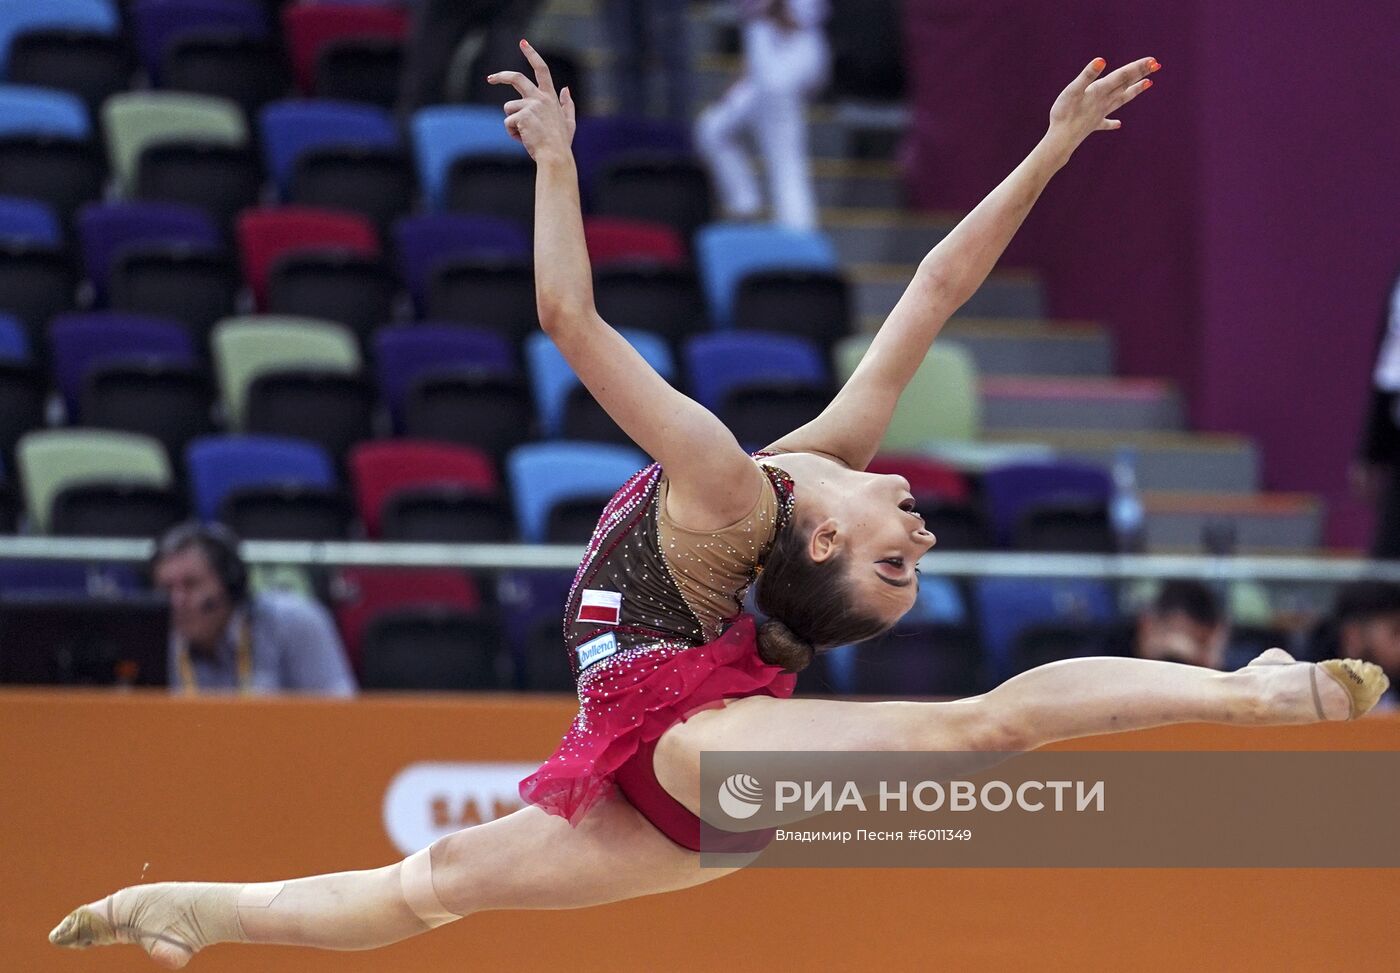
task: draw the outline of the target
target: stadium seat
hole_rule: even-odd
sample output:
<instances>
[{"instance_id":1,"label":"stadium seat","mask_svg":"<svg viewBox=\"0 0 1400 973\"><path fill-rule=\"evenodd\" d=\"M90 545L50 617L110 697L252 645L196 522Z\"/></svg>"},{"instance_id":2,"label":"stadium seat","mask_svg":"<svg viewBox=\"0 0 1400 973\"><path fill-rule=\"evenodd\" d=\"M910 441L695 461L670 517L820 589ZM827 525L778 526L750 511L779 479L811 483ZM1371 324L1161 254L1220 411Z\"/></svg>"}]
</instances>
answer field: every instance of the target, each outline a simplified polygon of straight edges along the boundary
<instances>
[{"instance_id":1,"label":"stadium seat","mask_svg":"<svg viewBox=\"0 0 1400 973\"><path fill-rule=\"evenodd\" d=\"M102 154L91 140L38 134L0 134L0 194L36 199L48 203L66 225L80 205L102 196L106 170Z\"/></svg>"},{"instance_id":2,"label":"stadium seat","mask_svg":"<svg viewBox=\"0 0 1400 973\"><path fill-rule=\"evenodd\" d=\"M249 143L249 132L243 113L237 104L225 98L168 91L143 91L115 94L102 106L102 117L111 168L121 194L130 196L136 191L138 170L144 152L152 146L173 142L245 148Z\"/></svg>"},{"instance_id":3,"label":"stadium seat","mask_svg":"<svg viewBox=\"0 0 1400 973\"><path fill-rule=\"evenodd\" d=\"M347 325L366 345L377 327L392 317L398 288L396 277L380 258L336 250L327 251L300 250L289 252L275 261L268 280L267 309L269 313L302 316L333 321Z\"/></svg>"},{"instance_id":4,"label":"stadium seat","mask_svg":"<svg viewBox=\"0 0 1400 973\"><path fill-rule=\"evenodd\" d=\"M208 332L216 322L233 314L241 284L234 262L222 249L195 247L183 244L143 244L122 248L110 270L108 306L116 310L175 318L183 321L192 330L202 355L207 345Z\"/></svg>"},{"instance_id":5,"label":"stadium seat","mask_svg":"<svg viewBox=\"0 0 1400 973\"><path fill-rule=\"evenodd\" d=\"M114 35L120 28L115 4L107 0L43 0L37 3L26 0L10 0L0 5L0 77L7 76L8 60L12 43L17 36L28 32L51 28L94 31Z\"/></svg>"},{"instance_id":6,"label":"stadium seat","mask_svg":"<svg viewBox=\"0 0 1400 973\"><path fill-rule=\"evenodd\" d=\"M178 37L167 47L163 67L162 86L167 89L225 98L238 104L249 118L266 103L284 96L290 86L290 78L278 46L268 38L239 34L199 32Z\"/></svg>"},{"instance_id":7,"label":"stadium seat","mask_svg":"<svg viewBox=\"0 0 1400 973\"><path fill-rule=\"evenodd\" d=\"M27 329L31 352L39 356L45 347L43 325L55 314L74 306L79 277L71 259L64 250L56 247L0 241L0 310L19 320Z\"/></svg>"},{"instance_id":8,"label":"stadium seat","mask_svg":"<svg viewBox=\"0 0 1400 973\"><path fill-rule=\"evenodd\" d=\"M1117 538L1110 522L1107 502L1071 499L1032 503L1022 511L1011 534L1010 546L1017 550L1068 553L1109 554L1118 551Z\"/></svg>"},{"instance_id":9,"label":"stadium seat","mask_svg":"<svg viewBox=\"0 0 1400 973\"><path fill-rule=\"evenodd\" d=\"M849 286L842 273L824 270L769 269L748 273L739 282L733 308L733 327L742 330L762 330L796 334L814 340L827 349L851 333L851 298Z\"/></svg>"},{"instance_id":10,"label":"stadium seat","mask_svg":"<svg viewBox=\"0 0 1400 973\"><path fill-rule=\"evenodd\" d=\"M500 489L493 458L481 451L458 445L423 441L395 440L361 443L350 452L348 463L361 520L371 538L379 537L381 508L391 495L406 488L438 486L469 490L479 495L493 495Z\"/></svg>"},{"instance_id":11,"label":"stadium seat","mask_svg":"<svg viewBox=\"0 0 1400 973\"><path fill-rule=\"evenodd\" d=\"M741 281L756 271L781 270L837 271L836 251L830 239L820 232L796 230L774 225L716 223L701 228L695 238L697 264L713 320L717 326L726 328L734 326L734 304Z\"/></svg>"},{"instance_id":12,"label":"stadium seat","mask_svg":"<svg viewBox=\"0 0 1400 973\"><path fill-rule=\"evenodd\" d=\"M434 106L421 109L413 115L410 124L419 171L419 178L428 208L441 210L445 207L448 173L456 159L469 156L486 157L527 158L526 150L507 133L502 123L500 110L493 107L465 105L461 106Z\"/></svg>"},{"instance_id":13,"label":"stadium seat","mask_svg":"<svg viewBox=\"0 0 1400 973\"><path fill-rule=\"evenodd\" d=\"M1135 623L1116 621L1102 622L1078 622L1035 624L1021 630L1014 639L1011 651L1010 669L1014 674L1059 660L1092 656L1112 656L1132 644Z\"/></svg>"},{"instance_id":14,"label":"stadium seat","mask_svg":"<svg viewBox=\"0 0 1400 973\"><path fill-rule=\"evenodd\" d=\"M0 196L0 241L37 244L45 246L58 247L63 243L62 229L51 207L39 200L8 196Z\"/></svg>"},{"instance_id":15,"label":"stadium seat","mask_svg":"<svg viewBox=\"0 0 1400 973\"><path fill-rule=\"evenodd\" d=\"M392 115L388 111L367 105L316 100L282 100L265 106L259 113L259 128L267 170L283 198L288 198L298 163L307 156L324 150L369 149L399 150L400 146L398 130Z\"/></svg>"},{"instance_id":16,"label":"stadium seat","mask_svg":"<svg viewBox=\"0 0 1400 973\"><path fill-rule=\"evenodd\" d=\"M719 409L729 394L741 386L760 383L799 383L826 389L829 384L828 370L820 352L812 342L794 336L751 332L697 334L685 343L683 354L691 391L694 398L711 410Z\"/></svg>"},{"instance_id":17,"label":"stadium seat","mask_svg":"<svg viewBox=\"0 0 1400 973\"><path fill-rule=\"evenodd\" d=\"M64 536L148 539L159 536L187 517L185 504L176 490L148 483L113 482L79 482L58 491L53 498L50 531L53 535Z\"/></svg>"},{"instance_id":18,"label":"stadium seat","mask_svg":"<svg viewBox=\"0 0 1400 973\"><path fill-rule=\"evenodd\" d=\"M0 84L0 135L39 135L81 140L89 138L92 133L85 104L76 96L64 90L13 84Z\"/></svg>"},{"instance_id":19,"label":"stadium seat","mask_svg":"<svg viewBox=\"0 0 1400 973\"><path fill-rule=\"evenodd\" d=\"M429 283L426 317L443 320L454 320L490 329L504 335L515 345L539 329L532 265L528 260L468 256L443 260L435 269Z\"/></svg>"},{"instance_id":20,"label":"stadium seat","mask_svg":"<svg viewBox=\"0 0 1400 973\"><path fill-rule=\"evenodd\" d=\"M1099 579L982 577L975 579L972 586L973 600L985 650L994 680L998 683L1014 674L1012 647L1017 636L1032 625L1054 622L1061 623L1109 622L1116 617L1114 598L1108 585Z\"/></svg>"},{"instance_id":21,"label":"stadium seat","mask_svg":"<svg viewBox=\"0 0 1400 973\"><path fill-rule=\"evenodd\" d=\"M71 418L78 416L80 397L89 372L96 366L118 362L134 363L155 361L193 367L199 360L189 334L177 321L110 311L65 314L55 317L49 325L49 338L56 384Z\"/></svg>"},{"instance_id":22,"label":"stadium seat","mask_svg":"<svg viewBox=\"0 0 1400 973\"><path fill-rule=\"evenodd\" d=\"M699 228L710 222L713 210L708 175L693 161L662 156L650 157L629 156L606 164L595 180L593 194L593 212L598 215L661 222L674 228L683 240L691 241Z\"/></svg>"},{"instance_id":23,"label":"stadium seat","mask_svg":"<svg viewBox=\"0 0 1400 973\"><path fill-rule=\"evenodd\" d=\"M38 368L26 362L0 360L0 462L8 469L12 469L16 443L25 433L43 426L47 386Z\"/></svg>"},{"instance_id":24,"label":"stadium seat","mask_svg":"<svg viewBox=\"0 0 1400 973\"><path fill-rule=\"evenodd\" d=\"M301 366L263 372L253 379L247 391L243 428L253 433L302 438L322 445L339 463L351 445L373 437L376 398L373 389L361 375L343 373L338 367Z\"/></svg>"},{"instance_id":25,"label":"stadium seat","mask_svg":"<svg viewBox=\"0 0 1400 973\"><path fill-rule=\"evenodd\" d=\"M221 504L218 519L244 538L263 540L340 541L347 539L353 516L349 503L338 489L299 485L289 487L275 484L242 488L231 492Z\"/></svg>"},{"instance_id":26,"label":"stadium seat","mask_svg":"<svg viewBox=\"0 0 1400 973\"><path fill-rule=\"evenodd\" d=\"M532 436L534 413L529 392L520 377L489 374L469 368L458 370L439 370L422 375L410 385L403 409L402 433L415 438L454 442L477 447L497 458Z\"/></svg>"},{"instance_id":27,"label":"stadium seat","mask_svg":"<svg viewBox=\"0 0 1400 973\"><path fill-rule=\"evenodd\" d=\"M446 178L442 208L450 212L497 217L514 221L524 226L534 228L535 165L529 158L516 155L462 155L451 162Z\"/></svg>"},{"instance_id":28,"label":"stadium seat","mask_svg":"<svg viewBox=\"0 0 1400 973\"><path fill-rule=\"evenodd\" d=\"M17 464L23 481L27 513L39 532L48 532L53 499L60 490L73 484L98 481L140 483L169 488L173 481L169 460L162 445L153 438L132 433L85 429L36 430L21 437L16 448Z\"/></svg>"},{"instance_id":29,"label":"stadium seat","mask_svg":"<svg viewBox=\"0 0 1400 973\"><path fill-rule=\"evenodd\" d=\"M482 610L482 597L475 580L464 571L448 569L356 568L340 569L332 586L335 615L349 661L358 674L362 668L362 645L365 629L375 617L383 613L408 608L447 608L473 617Z\"/></svg>"},{"instance_id":30,"label":"stadium seat","mask_svg":"<svg viewBox=\"0 0 1400 973\"><path fill-rule=\"evenodd\" d=\"M398 42L407 35L408 15L405 10L379 5L353 5L330 3L312 4L289 4L283 7L281 15L295 82L302 93L310 95L315 89L316 68L318 59L327 45L340 40L378 38Z\"/></svg>"},{"instance_id":31,"label":"stadium seat","mask_svg":"<svg viewBox=\"0 0 1400 973\"><path fill-rule=\"evenodd\" d=\"M916 451L930 442L939 440L968 441L979 437L981 422L981 407L978 392L976 365L970 351L954 342L940 342L931 348L901 397L881 444L883 451ZM854 371L870 344L869 336L860 335L840 340L833 352L838 381L844 383Z\"/></svg>"},{"instance_id":32,"label":"stadium seat","mask_svg":"<svg viewBox=\"0 0 1400 973\"><path fill-rule=\"evenodd\" d=\"M565 648L558 617L548 617L544 613L531 625L522 645L515 653L518 687L529 691L571 693L575 691L575 683L571 668L571 654Z\"/></svg>"},{"instance_id":33,"label":"stadium seat","mask_svg":"<svg viewBox=\"0 0 1400 973\"><path fill-rule=\"evenodd\" d=\"M21 507L19 497L12 484L0 479L0 535L12 535L17 532Z\"/></svg>"},{"instance_id":34,"label":"stadium seat","mask_svg":"<svg viewBox=\"0 0 1400 973\"><path fill-rule=\"evenodd\" d=\"M601 515L613 494L605 489L561 500L557 502L550 508L542 541L549 544L585 545L590 541Z\"/></svg>"},{"instance_id":35,"label":"stadium seat","mask_svg":"<svg viewBox=\"0 0 1400 973\"><path fill-rule=\"evenodd\" d=\"M622 262L632 265L650 263L668 266L680 266L687 263L688 257L685 245L674 229L663 224L646 221L601 217L587 217L584 222L585 239L590 259L595 268Z\"/></svg>"},{"instance_id":36,"label":"stadium seat","mask_svg":"<svg viewBox=\"0 0 1400 973\"><path fill-rule=\"evenodd\" d=\"M494 332L452 324L421 323L380 329L374 337L374 354L378 387L397 425L401 421L406 397L414 382L424 375L437 371L476 370L483 374L514 376L517 372L514 351L506 339Z\"/></svg>"},{"instance_id":37,"label":"stadium seat","mask_svg":"<svg viewBox=\"0 0 1400 973\"><path fill-rule=\"evenodd\" d=\"M91 367L86 374L76 414L79 422L88 427L124 430L143 434L161 441L170 456L180 456L189 441L212 431L212 390L203 370L194 366L163 361L118 361Z\"/></svg>"},{"instance_id":38,"label":"stadium seat","mask_svg":"<svg viewBox=\"0 0 1400 973\"><path fill-rule=\"evenodd\" d=\"M211 339L214 359L226 415L232 429L244 428L249 387L263 373L310 368L354 377L359 370L361 359L357 343L352 333L342 325L331 322L285 316L255 315L225 319L215 326Z\"/></svg>"},{"instance_id":39,"label":"stadium seat","mask_svg":"<svg viewBox=\"0 0 1400 973\"><path fill-rule=\"evenodd\" d=\"M30 352L28 334L21 321L12 315L0 313L0 362L25 363L30 362Z\"/></svg>"},{"instance_id":40,"label":"stadium seat","mask_svg":"<svg viewBox=\"0 0 1400 973\"><path fill-rule=\"evenodd\" d=\"M1013 464L986 471L982 476L982 490L999 542L1009 546L1018 525L1029 508L1037 504L1069 501L1106 506L1112 492L1112 484L1107 471L1099 467L1067 462Z\"/></svg>"},{"instance_id":41,"label":"stadium seat","mask_svg":"<svg viewBox=\"0 0 1400 973\"><path fill-rule=\"evenodd\" d=\"M128 87L132 70L130 51L120 36L109 32L69 27L31 29L15 37L10 46L6 77L10 82L64 90L80 98L93 118L106 98Z\"/></svg>"},{"instance_id":42,"label":"stadium seat","mask_svg":"<svg viewBox=\"0 0 1400 973\"><path fill-rule=\"evenodd\" d=\"M902 475L909 481L911 492L919 499L927 498L948 501L967 501L971 495L971 487L966 476L952 466L923 456L890 452L878 454L866 468L870 473Z\"/></svg>"},{"instance_id":43,"label":"stadium seat","mask_svg":"<svg viewBox=\"0 0 1400 973\"><path fill-rule=\"evenodd\" d=\"M170 142L150 145L142 152L133 193L134 198L172 202L200 209L212 219L222 234L226 234L238 213L257 204L261 198L262 180L256 156L247 147L196 142Z\"/></svg>"},{"instance_id":44,"label":"stadium seat","mask_svg":"<svg viewBox=\"0 0 1400 973\"><path fill-rule=\"evenodd\" d=\"M500 636L495 626L479 618L458 611L435 609L405 609L379 614L366 628L363 638L361 688L366 689L459 691L507 688L508 682L498 671Z\"/></svg>"},{"instance_id":45,"label":"stadium seat","mask_svg":"<svg viewBox=\"0 0 1400 973\"><path fill-rule=\"evenodd\" d=\"M453 214L425 214L402 218L394 225L394 238L400 272L409 289L415 305L421 311L426 308L429 284L434 270L444 261L459 257L494 256L523 260L530 258L530 236L518 223L494 217Z\"/></svg>"},{"instance_id":46,"label":"stadium seat","mask_svg":"<svg viewBox=\"0 0 1400 973\"><path fill-rule=\"evenodd\" d=\"M105 304L112 263L126 247L150 244L176 244L197 247L213 247L219 244L219 232L208 215L199 210L176 203L160 202L126 202L122 203L93 203L80 208L77 219L77 231L86 275L93 285L97 302Z\"/></svg>"},{"instance_id":47,"label":"stadium seat","mask_svg":"<svg viewBox=\"0 0 1400 973\"><path fill-rule=\"evenodd\" d=\"M301 205L347 210L366 216L381 232L414 206L416 194L415 170L402 151L395 148L349 146L322 149L303 154L295 167L287 197L289 201Z\"/></svg>"},{"instance_id":48,"label":"stadium seat","mask_svg":"<svg viewBox=\"0 0 1400 973\"><path fill-rule=\"evenodd\" d=\"M402 43L393 39L368 37L352 37L330 42L323 46L316 60L314 82L314 92L317 97L370 104L387 109L393 109L399 99L401 74L404 68L405 57Z\"/></svg>"},{"instance_id":49,"label":"stadium seat","mask_svg":"<svg viewBox=\"0 0 1400 973\"><path fill-rule=\"evenodd\" d=\"M264 4L252 0L136 0L131 5L132 21L138 53L153 86L164 87L163 68L173 42L192 35L236 35L257 38L266 37L267 27Z\"/></svg>"},{"instance_id":50,"label":"stadium seat","mask_svg":"<svg viewBox=\"0 0 1400 973\"><path fill-rule=\"evenodd\" d=\"M689 336L708 330L709 325L707 312L696 274L689 268L660 266L655 264L616 264L595 270L594 278L595 303L601 316L614 327L647 330L663 336L676 347Z\"/></svg>"},{"instance_id":51,"label":"stadium seat","mask_svg":"<svg viewBox=\"0 0 1400 973\"><path fill-rule=\"evenodd\" d=\"M914 624L902 623L888 633L855 646L849 669L849 692L861 695L895 696L901 698L912 696L967 696L976 694L980 687L981 649L975 632L970 626L950 624Z\"/></svg>"},{"instance_id":52,"label":"stadium seat","mask_svg":"<svg viewBox=\"0 0 1400 973\"><path fill-rule=\"evenodd\" d=\"M196 515L207 522L217 519L226 498L234 492L256 487L334 489L337 481L331 461L323 449L310 442L276 437L235 435L202 437L191 442L185 452L186 468Z\"/></svg>"},{"instance_id":53,"label":"stadium seat","mask_svg":"<svg viewBox=\"0 0 1400 973\"><path fill-rule=\"evenodd\" d=\"M520 535L525 542L540 543L544 539L550 511L557 504L574 498L614 494L632 476L647 465L646 456L634 448L599 444L557 442L532 444L516 447L505 460L509 483Z\"/></svg>"},{"instance_id":54,"label":"stadium seat","mask_svg":"<svg viewBox=\"0 0 1400 973\"><path fill-rule=\"evenodd\" d=\"M374 228L362 217L351 214L301 207L283 207L247 211L237 219L236 233L246 278L259 308L266 308L268 277L274 262L289 251L310 249L321 250L339 249L368 256L377 256L380 251Z\"/></svg>"},{"instance_id":55,"label":"stadium seat","mask_svg":"<svg viewBox=\"0 0 1400 973\"><path fill-rule=\"evenodd\" d=\"M630 155L683 158L691 153L691 142L688 131L682 126L669 121L651 119L640 115L620 114L611 116L591 115L579 118L572 146L579 174L580 184L585 197L591 196L599 174L606 165Z\"/></svg>"},{"instance_id":56,"label":"stadium seat","mask_svg":"<svg viewBox=\"0 0 1400 973\"><path fill-rule=\"evenodd\" d=\"M767 380L737 387L727 393L716 414L745 449L755 451L770 445L819 416L833 398L833 390L824 384L778 380Z\"/></svg>"},{"instance_id":57,"label":"stadium seat","mask_svg":"<svg viewBox=\"0 0 1400 973\"><path fill-rule=\"evenodd\" d=\"M540 332L529 336L525 345L525 355L543 434L547 436L564 435L565 413L571 390L581 388L580 381L548 335ZM638 331L623 331L623 336L663 378L675 379L675 365L665 341L654 334Z\"/></svg>"},{"instance_id":58,"label":"stadium seat","mask_svg":"<svg viewBox=\"0 0 1400 973\"><path fill-rule=\"evenodd\" d=\"M505 501L501 497L487 496L465 488L446 486L406 487L396 491L385 500L380 513L380 537L385 541L444 543L506 543L514 540L514 520Z\"/></svg>"}]
</instances>

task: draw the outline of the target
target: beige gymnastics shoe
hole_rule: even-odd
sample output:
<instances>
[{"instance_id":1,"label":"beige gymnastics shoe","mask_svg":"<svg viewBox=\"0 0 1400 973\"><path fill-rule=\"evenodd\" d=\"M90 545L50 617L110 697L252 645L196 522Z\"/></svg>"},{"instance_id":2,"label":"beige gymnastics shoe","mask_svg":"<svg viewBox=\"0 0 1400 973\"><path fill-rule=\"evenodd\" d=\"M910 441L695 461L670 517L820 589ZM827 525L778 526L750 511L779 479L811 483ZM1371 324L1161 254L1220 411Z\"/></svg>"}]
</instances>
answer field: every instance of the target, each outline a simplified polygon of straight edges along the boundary
<instances>
[{"instance_id":1,"label":"beige gymnastics shoe","mask_svg":"<svg viewBox=\"0 0 1400 973\"><path fill-rule=\"evenodd\" d=\"M1371 710L1390 686L1389 680L1382 669L1374 663L1353 659L1330 659L1317 664L1316 669L1320 669L1332 678L1347 692L1351 705L1349 720L1355 720Z\"/></svg>"}]
</instances>

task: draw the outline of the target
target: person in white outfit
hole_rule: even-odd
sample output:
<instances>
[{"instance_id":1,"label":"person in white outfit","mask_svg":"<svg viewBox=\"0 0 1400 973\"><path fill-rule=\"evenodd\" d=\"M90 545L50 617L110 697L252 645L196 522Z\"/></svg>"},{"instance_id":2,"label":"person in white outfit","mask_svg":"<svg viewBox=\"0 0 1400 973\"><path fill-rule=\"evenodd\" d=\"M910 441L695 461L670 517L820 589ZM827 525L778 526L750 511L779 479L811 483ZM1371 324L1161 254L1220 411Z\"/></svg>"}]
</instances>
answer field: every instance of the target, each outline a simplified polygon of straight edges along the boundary
<instances>
[{"instance_id":1,"label":"person in white outfit","mask_svg":"<svg viewBox=\"0 0 1400 973\"><path fill-rule=\"evenodd\" d=\"M696 142L714 177L721 207L729 219L752 219L763 210L763 195L741 140L744 132L750 132L764 159L773 221L797 229L814 229L818 223L817 207L807 154L805 103L827 83L830 67L830 51L822 26L828 14L827 0L739 0L743 21L744 73L718 102L704 110L697 121Z\"/></svg>"}]
</instances>

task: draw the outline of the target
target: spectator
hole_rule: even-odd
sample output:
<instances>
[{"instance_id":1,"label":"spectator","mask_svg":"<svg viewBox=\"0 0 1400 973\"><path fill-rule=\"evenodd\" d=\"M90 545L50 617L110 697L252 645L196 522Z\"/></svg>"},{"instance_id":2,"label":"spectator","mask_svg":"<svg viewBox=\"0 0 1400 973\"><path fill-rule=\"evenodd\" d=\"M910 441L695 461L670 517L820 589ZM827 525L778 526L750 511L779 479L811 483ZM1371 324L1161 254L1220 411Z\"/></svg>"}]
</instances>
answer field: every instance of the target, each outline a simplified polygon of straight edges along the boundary
<instances>
[{"instance_id":1,"label":"spectator","mask_svg":"<svg viewBox=\"0 0 1400 973\"><path fill-rule=\"evenodd\" d=\"M1133 636L1130 655L1140 658L1178 662L1219 669L1223 663L1227 640L1227 624L1220 602L1206 584L1192 580L1172 580L1165 582L1150 606L1139 616Z\"/></svg>"},{"instance_id":2,"label":"spectator","mask_svg":"<svg viewBox=\"0 0 1400 973\"><path fill-rule=\"evenodd\" d=\"M171 688L188 693L236 690L243 693L272 693L284 690L350 696L357 690L342 647L328 613L316 603L294 593L249 592L246 566L239 556L237 538L222 526L187 523L173 528L158 540L152 566L156 586L171 600L170 671Z\"/></svg>"},{"instance_id":3,"label":"spectator","mask_svg":"<svg viewBox=\"0 0 1400 973\"><path fill-rule=\"evenodd\" d=\"M1391 681L1391 688L1377 708L1393 709L1400 705L1400 618L1400 584L1381 581L1355 581L1342 586L1337 592L1331 612L1314 630L1309 657L1313 659L1350 658L1372 662L1381 667Z\"/></svg>"},{"instance_id":4,"label":"spectator","mask_svg":"<svg viewBox=\"0 0 1400 973\"><path fill-rule=\"evenodd\" d=\"M405 116L424 106L448 101L447 90L448 76L459 47L468 39L478 39L481 49L471 63L494 66L515 65L521 58L518 46L542 0L417 0L406 56L399 102L400 113ZM499 104L506 98L501 91L487 84L480 70L468 79L466 100ZM515 97L507 87L504 92Z\"/></svg>"},{"instance_id":5,"label":"spectator","mask_svg":"<svg viewBox=\"0 0 1400 973\"><path fill-rule=\"evenodd\" d=\"M1382 315L1380 347L1372 377L1370 403L1359 456L1353 463L1350 473L1354 489L1377 506L1377 521L1371 550L1374 558L1400 559L1400 476L1395 475L1400 463L1400 418L1396 415L1400 402L1400 329L1400 279L1397 279L1389 297L1388 312Z\"/></svg>"},{"instance_id":6,"label":"spectator","mask_svg":"<svg viewBox=\"0 0 1400 973\"><path fill-rule=\"evenodd\" d=\"M664 76L666 118L680 125L689 121L690 56L687 34L686 0L606 0L603 4L608 33L614 44L613 92L616 110L634 110L646 115L651 104L649 79ZM648 63L653 54L660 63L660 70L652 73Z\"/></svg>"},{"instance_id":7,"label":"spectator","mask_svg":"<svg viewBox=\"0 0 1400 973\"><path fill-rule=\"evenodd\" d=\"M807 150L805 104L827 81L830 65L829 47L821 26L827 15L826 0L742 0L744 73L719 101L704 110L697 122L697 145L711 169L725 215L734 219L755 219L763 207L761 191L740 139L749 131L764 156L773 221L797 229L814 229L819 221Z\"/></svg>"}]
</instances>

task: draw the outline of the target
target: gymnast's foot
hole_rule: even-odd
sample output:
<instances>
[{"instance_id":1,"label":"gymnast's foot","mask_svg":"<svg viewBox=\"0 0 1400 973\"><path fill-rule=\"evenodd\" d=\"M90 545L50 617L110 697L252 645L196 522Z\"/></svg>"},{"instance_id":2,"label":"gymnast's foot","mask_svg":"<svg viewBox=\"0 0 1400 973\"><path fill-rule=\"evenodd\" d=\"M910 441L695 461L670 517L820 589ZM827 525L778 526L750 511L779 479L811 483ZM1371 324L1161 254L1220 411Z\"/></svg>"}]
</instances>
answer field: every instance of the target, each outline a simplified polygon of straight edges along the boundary
<instances>
[{"instance_id":1,"label":"gymnast's foot","mask_svg":"<svg viewBox=\"0 0 1400 973\"><path fill-rule=\"evenodd\" d=\"M247 941L237 916L238 885L202 883L158 883L130 887L74 910L49 934L50 943L73 948L119 944L139 944L157 965L171 970L183 968L200 949L220 941Z\"/></svg>"},{"instance_id":2,"label":"gymnast's foot","mask_svg":"<svg viewBox=\"0 0 1400 973\"><path fill-rule=\"evenodd\" d=\"M1250 662L1247 667L1266 666L1307 666L1309 684L1317 719L1330 721L1357 719L1373 708L1389 687L1389 680L1378 665L1354 659L1334 659L1315 664L1298 662L1287 652L1278 648L1270 648ZM1319 671L1331 678L1318 680L1317 675ZM1290 675L1290 682L1300 682L1300 678Z\"/></svg>"}]
</instances>

